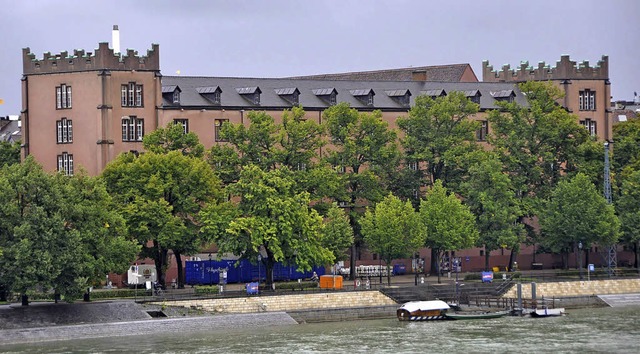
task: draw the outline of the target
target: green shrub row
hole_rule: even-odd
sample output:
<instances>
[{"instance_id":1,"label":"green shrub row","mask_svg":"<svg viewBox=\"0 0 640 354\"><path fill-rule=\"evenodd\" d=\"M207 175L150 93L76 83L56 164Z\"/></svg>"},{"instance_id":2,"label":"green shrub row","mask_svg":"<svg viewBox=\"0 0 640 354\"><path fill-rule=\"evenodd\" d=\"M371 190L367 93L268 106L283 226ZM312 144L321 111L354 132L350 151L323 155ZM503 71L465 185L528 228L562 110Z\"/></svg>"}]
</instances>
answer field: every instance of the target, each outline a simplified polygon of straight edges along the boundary
<instances>
[{"instance_id":1,"label":"green shrub row","mask_svg":"<svg viewBox=\"0 0 640 354\"><path fill-rule=\"evenodd\" d=\"M309 281L305 281L303 282L291 282L279 283L276 285L278 290L302 290L310 288L315 288L319 287L317 282Z\"/></svg>"},{"instance_id":2,"label":"green shrub row","mask_svg":"<svg viewBox=\"0 0 640 354\"><path fill-rule=\"evenodd\" d=\"M219 292L219 288L216 284L211 286L196 286L194 287L195 291L195 294L218 294Z\"/></svg>"}]
</instances>

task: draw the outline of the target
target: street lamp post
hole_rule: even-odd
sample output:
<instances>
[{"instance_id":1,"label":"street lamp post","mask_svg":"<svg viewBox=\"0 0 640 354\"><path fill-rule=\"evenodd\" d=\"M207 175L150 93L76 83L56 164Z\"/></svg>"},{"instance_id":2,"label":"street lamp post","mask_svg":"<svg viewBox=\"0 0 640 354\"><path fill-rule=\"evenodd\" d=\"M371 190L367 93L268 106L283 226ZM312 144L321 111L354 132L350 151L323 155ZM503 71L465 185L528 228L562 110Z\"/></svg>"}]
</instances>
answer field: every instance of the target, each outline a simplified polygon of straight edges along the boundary
<instances>
[{"instance_id":1,"label":"street lamp post","mask_svg":"<svg viewBox=\"0 0 640 354\"><path fill-rule=\"evenodd\" d=\"M419 254L415 254L414 257L414 262L413 267L414 265L414 270L415 280L414 278L415 286L419 285L418 284L418 280L419 264Z\"/></svg>"},{"instance_id":2,"label":"street lamp post","mask_svg":"<svg viewBox=\"0 0 640 354\"><path fill-rule=\"evenodd\" d=\"M259 253L257 257L258 262L258 266L259 270L258 275L258 287L260 283L261 273L261 265L262 257Z\"/></svg>"},{"instance_id":3,"label":"street lamp post","mask_svg":"<svg viewBox=\"0 0 640 354\"><path fill-rule=\"evenodd\" d=\"M578 254L579 260L578 258L579 274L580 280L583 280L582 267L582 251L583 245L581 241L578 244L578 250L579 250Z\"/></svg>"},{"instance_id":4,"label":"street lamp post","mask_svg":"<svg viewBox=\"0 0 640 354\"><path fill-rule=\"evenodd\" d=\"M207 270L209 274L209 285L212 285L212 263L211 265L212 259L212 255L210 252L208 255L209 262L208 265Z\"/></svg>"}]
</instances>

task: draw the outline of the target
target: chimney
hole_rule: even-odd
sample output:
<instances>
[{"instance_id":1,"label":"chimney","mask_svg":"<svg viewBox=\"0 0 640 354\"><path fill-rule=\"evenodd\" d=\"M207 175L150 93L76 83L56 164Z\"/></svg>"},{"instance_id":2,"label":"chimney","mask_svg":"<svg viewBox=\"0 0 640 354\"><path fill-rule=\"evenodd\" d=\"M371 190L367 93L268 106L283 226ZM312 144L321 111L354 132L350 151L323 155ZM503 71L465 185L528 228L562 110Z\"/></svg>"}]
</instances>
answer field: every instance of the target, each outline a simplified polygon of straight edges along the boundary
<instances>
[{"instance_id":1,"label":"chimney","mask_svg":"<svg viewBox=\"0 0 640 354\"><path fill-rule=\"evenodd\" d=\"M113 27L112 34L112 46L115 54L120 54L120 39L118 25L114 25Z\"/></svg>"}]
</instances>

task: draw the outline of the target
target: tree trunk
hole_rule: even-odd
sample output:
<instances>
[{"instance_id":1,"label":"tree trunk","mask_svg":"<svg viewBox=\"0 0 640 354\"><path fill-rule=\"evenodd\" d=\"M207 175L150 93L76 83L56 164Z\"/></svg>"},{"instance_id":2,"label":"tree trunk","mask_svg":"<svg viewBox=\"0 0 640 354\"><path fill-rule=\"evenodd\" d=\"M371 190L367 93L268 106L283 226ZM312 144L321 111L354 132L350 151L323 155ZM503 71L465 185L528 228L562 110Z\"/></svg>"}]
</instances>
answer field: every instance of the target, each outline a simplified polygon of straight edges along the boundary
<instances>
[{"instance_id":1,"label":"tree trunk","mask_svg":"<svg viewBox=\"0 0 640 354\"><path fill-rule=\"evenodd\" d=\"M177 272L178 274L177 285L179 289L184 289L184 281L185 283L183 267L181 257L181 253L174 250L174 253L177 265Z\"/></svg>"},{"instance_id":2,"label":"tree trunk","mask_svg":"<svg viewBox=\"0 0 640 354\"><path fill-rule=\"evenodd\" d=\"M154 261L156 268L157 280L160 285L164 287L165 285L165 277L166 277L165 273L167 266L167 262L168 250L161 248L157 241L154 239L153 243L156 250L156 257L154 257Z\"/></svg>"},{"instance_id":3,"label":"tree trunk","mask_svg":"<svg viewBox=\"0 0 640 354\"><path fill-rule=\"evenodd\" d=\"M439 273L439 263L438 254L437 250L432 248L431 251L431 255L430 274Z\"/></svg>"},{"instance_id":4,"label":"tree trunk","mask_svg":"<svg viewBox=\"0 0 640 354\"><path fill-rule=\"evenodd\" d=\"M640 273L639 261L640 261L638 249L639 249L640 240L639 240L634 243L634 266Z\"/></svg>"},{"instance_id":5,"label":"tree trunk","mask_svg":"<svg viewBox=\"0 0 640 354\"><path fill-rule=\"evenodd\" d=\"M440 268L441 258L441 252L436 251L436 255L435 259L436 261L436 265L437 281L439 285L441 282L441 273Z\"/></svg>"},{"instance_id":6,"label":"tree trunk","mask_svg":"<svg viewBox=\"0 0 640 354\"><path fill-rule=\"evenodd\" d=\"M273 276L274 265L275 263L271 254L270 256L266 258L266 278L265 280L266 284L266 288L270 290L275 290Z\"/></svg>"},{"instance_id":7,"label":"tree trunk","mask_svg":"<svg viewBox=\"0 0 640 354\"><path fill-rule=\"evenodd\" d=\"M486 250L486 246L485 249L485 271L489 271L490 269L489 263L490 255L491 250Z\"/></svg>"},{"instance_id":8,"label":"tree trunk","mask_svg":"<svg viewBox=\"0 0 640 354\"><path fill-rule=\"evenodd\" d=\"M519 252L519 246L517 245L513 247L512 248L510 254L509 263L507 269L508 267L508 271L513 271L514 265L514 261L515 263Z\"/></svg>"}]
</instances>

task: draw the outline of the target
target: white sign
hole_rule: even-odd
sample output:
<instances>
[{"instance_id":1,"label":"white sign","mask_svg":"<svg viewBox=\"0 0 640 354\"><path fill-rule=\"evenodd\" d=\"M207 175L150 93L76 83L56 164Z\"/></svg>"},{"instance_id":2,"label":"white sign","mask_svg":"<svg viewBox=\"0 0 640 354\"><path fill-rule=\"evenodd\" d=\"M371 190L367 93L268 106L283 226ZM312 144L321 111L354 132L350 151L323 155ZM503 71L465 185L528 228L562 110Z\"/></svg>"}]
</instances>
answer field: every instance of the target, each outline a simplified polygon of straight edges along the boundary
<instances>
[{"instance_id":1,"label":"white sign","mask_svg":"<svg viewBox=\"0 0 640 354\"><path fill-rule=\"evenodd\" d=\"M594 272L595 270L594 264L589 264L588 267L589 271Z\"/></svg>"}]
</instances>

